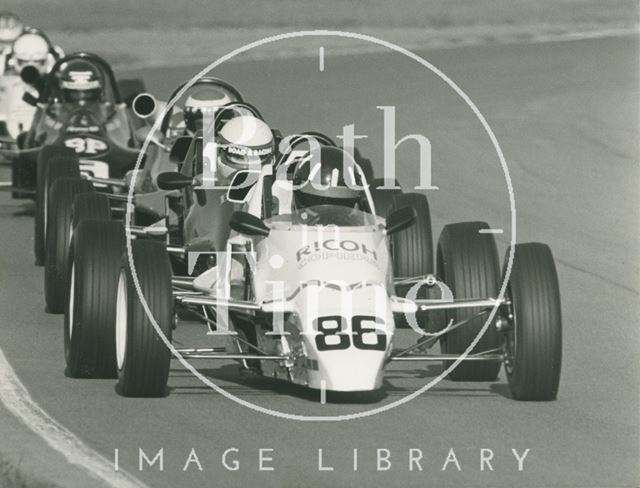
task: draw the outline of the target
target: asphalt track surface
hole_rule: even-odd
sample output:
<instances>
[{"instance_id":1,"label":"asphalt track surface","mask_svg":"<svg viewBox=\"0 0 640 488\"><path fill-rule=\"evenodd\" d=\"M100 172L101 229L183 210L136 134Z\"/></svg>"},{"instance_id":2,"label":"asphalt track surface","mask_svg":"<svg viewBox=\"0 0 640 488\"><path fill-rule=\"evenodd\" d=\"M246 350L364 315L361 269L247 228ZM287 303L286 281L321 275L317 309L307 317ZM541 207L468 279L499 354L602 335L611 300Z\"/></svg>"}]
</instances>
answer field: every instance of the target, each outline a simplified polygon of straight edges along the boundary
<instances>
[{"instance_id":1,"label":"asphalt track surface","mask_svg":"<svg viewBox=\"0 0 640 488\"><path fill-rule=\"evenodd\" d=\"M503 373L496 384L442 382L415 400L384 413L352 421L300 423L259 414L212 392L176 364L170 378L170 396L154 400L123 399L115 394L112 380L72 380L64 376L62 317L44 314L42 269L32 265L32 205L0 195L1 248L0 347L38 404L90 446L112 459L114 447L120 449L120 465L153 487L200 486L556 486L615 487L639 485L638 296L639 177L638 158L638 42L636 37L555 43L434 50L421 53L461 86L486 116L505 152L515 190L518 241L538 240L550 244L556 257L562 293L564 324L563 372L558 400L550 403L520 403L510 400ZM399 55L387 53L332 57L327 51L323 73L314 58L239 63L218 68L214 73L236 84L273 125L287 132L312 129L337 134L342 126L354 122L358 133L370 135L360 146L381 170L382 116L376 105L396 105L398 136L416 132L428 135L433 145L434 183L441 189L429 192L436 238L445 222L482 219L506 232L497 236L501 254L509 241L509 209L504 177L486 134L461 101L436 77ZM336 415L362 411L392 402L417 389L439 373L439 367L403 363L388 370L383 394L365 403L354 401L320 404L318 395L267 380L248 385L241 381L232 364L200 364L202 372L237 396L267 408L304 415ZM161 98L198 69L144 70L149 88ZM398 151L398 177L405 186L416 178L415 161L415 146ZM164 470L137 471L138 447L150 454L164 447ZM207 344L199 329L185 324L175 337L184 344ZM220 460L224 449L238 448L239 472L225 471ZM272 448L274 472L258 472L258 448ZM390 449L392 469L376 472L376 448ZM408 449L423 450L422 471L409 472ZM493 471L480 471L480 448L493 449ZM204 471L182 469L192 447L196 450ZM462 470L441 470L450 448L454 449ZM520 473L511 449L531 449ZM318 472L317 452L320 447L333 472ZM359 449L359 471L353 472L352 449ZM403 331L402 340L408 344L415 339Z\"/></svg>"}]
</instances>

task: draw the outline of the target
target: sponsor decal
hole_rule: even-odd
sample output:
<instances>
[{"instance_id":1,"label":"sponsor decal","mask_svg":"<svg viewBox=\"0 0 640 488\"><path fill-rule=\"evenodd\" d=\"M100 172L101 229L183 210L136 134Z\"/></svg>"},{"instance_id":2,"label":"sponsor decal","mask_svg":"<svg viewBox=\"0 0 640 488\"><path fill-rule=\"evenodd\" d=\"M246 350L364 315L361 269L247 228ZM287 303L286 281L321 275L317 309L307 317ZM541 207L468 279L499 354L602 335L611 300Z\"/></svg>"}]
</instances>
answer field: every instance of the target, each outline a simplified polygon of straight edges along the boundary
<instances>
[{"instance_id":1,"label":"sponsor decal","mask_svg":"<svg viewBox=\"0 0 640 488\"><path fill-rule=\"evenodd\" d=\"M375 265L377 261L377 255L375 250L362 243L349 239L328 239L321 241L317 241L311 244L304 246L297 250L296 255L299 268L313 261L328 259L367 261Z\"/></svg>"},{"instance_id":2,"label":"sponsor decal","mask_svg":"<svg viewBox=\"0 0 640 488\"><path fill-rule=\"evenodd\" d=\"M62 88L78 90L87 90L100 88L100 82L97 80L91 80L94 72L88 71L70 71L69 74L71 81L64 81L60 84Z\"/></svg>"},{"instance_id":3,"label":"sponsor decal","mask_svg":"<svg viewBox=\"0 0 640 488\"><path fill-rule=\"evenodd\" d=\"M103 140L91 137L75 137L64 140L65 146L74 149L77 154L81 155L94 156L104 152L109 148L108 144Z\"/></svg>"},{"instance_id":4,"label":"sponsor decal","mask_svg":"<svg viewBox=\"0 0 640 488\"><path fill-rule=\"evenodd\" d=\"M271 154L273 151L271 147L259 148L253 148L242 146L229 145L226 149L230 154L240 155L245 156L262 156Z\"/></svg>"},{"instance_id":5,"label":"sponsor decal","mask_svg":"<svg viewBox=\"0 0 640 488\"><path fill-rule=\"evenodd\" d=\"M68 133L96 133L100 132L100 127L98 126L95 125L91 126L67 126L66 131Z\"/></svg>"}]
</instances>

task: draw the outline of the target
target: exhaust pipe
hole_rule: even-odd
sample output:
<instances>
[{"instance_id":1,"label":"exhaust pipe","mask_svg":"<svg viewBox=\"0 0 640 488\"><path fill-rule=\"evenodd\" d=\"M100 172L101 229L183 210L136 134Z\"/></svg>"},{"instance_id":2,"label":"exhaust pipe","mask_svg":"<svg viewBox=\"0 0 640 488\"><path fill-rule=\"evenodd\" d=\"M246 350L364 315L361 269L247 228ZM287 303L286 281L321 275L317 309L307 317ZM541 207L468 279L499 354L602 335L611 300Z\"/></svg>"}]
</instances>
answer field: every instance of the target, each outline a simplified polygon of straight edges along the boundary
<instances>
[{"instance_id":1,"label":"exhaust pipe","mask_svg":"<svg viewBox=\"0 0 640 488\"><path fill-rule=\"evenodd\" d=\"M148 93L141 93L135 97L133 101L131 106L133 111L138 118L142 119L146 119L152 117L156 113L158 108L158 104L154 96Z\"/></svg>"}]
</instances>

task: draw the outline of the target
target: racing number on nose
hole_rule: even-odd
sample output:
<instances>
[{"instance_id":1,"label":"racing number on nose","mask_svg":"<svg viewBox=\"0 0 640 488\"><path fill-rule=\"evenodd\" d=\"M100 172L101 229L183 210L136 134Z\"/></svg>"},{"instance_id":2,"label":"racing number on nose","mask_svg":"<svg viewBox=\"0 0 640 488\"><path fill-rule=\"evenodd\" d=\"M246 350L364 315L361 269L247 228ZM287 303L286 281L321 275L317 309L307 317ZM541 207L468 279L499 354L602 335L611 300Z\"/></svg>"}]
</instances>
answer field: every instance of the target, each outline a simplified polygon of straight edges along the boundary
<instances>
[{"instance_id":1,"label":"racing number on nose","mask_svg":"<svg viewBox=\"0 0 640 488\"><path fill-rule=\"evenodd\" d=\"M383 321L376 317L364 315L357 315L352 317L351 326L352 335L350 336L342 331L346 330L347 318L340 316L335 315L319 317L314 321L314 325L318 333L315 338L316 346L319 351L340 350L348 349L352 343L355 348L363 350L372 350L385 351L387 344L387 338L385 333L379 333L375 325L384 325ZM374 343L369 343L365 342L365 333L376 338ZM366 326L367 322L374 322L374 326Z\"/></svg>"},{"instance_id":2,"label":"racing number on nose","mask_svg":"<svg viewBox=\"0 0 640 488\"><path fill-rule=\"evenodd\" d=\"M64 141L65 145L70 148L74 149L78 154L84 154L91 155L96 154L107 149L108 148L107 144L103 141L97 139L86 137L74 137L76 138L71 138Z\"/></svg>"}]
</instances>

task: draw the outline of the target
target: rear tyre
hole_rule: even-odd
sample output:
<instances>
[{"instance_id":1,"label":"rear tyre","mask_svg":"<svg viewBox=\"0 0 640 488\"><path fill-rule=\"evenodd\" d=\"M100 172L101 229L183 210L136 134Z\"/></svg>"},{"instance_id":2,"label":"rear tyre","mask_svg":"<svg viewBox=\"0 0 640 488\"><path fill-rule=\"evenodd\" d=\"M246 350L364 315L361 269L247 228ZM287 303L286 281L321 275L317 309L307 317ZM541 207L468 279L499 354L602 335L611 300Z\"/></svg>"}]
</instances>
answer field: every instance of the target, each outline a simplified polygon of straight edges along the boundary
<instances>
[{"instance_id":1,"label":"rear tyre","mask_svg":"<svg viewBox=\"0 0 640 488\"><path fill-rule=\"evenodd\" d=\"M472 299L497 298L500 286L500 271L496 244L493 235L478 233L482 229L489 229L488 223L480 222L463 222L445 226L439 239L437 251L437 275L451 290L455 299ZM488 315L483 314L446 334L440 338L441 349L444 354L461 355L476 338L485 324ZM494 381L497 377L501 364L497 362L483 361L462 361L449 375L450 379L457 381ZM471 352L472 353L498 348L501 343L494 319ZM447 324L451 321L455 323L466 320L482 310L475 308L448 309L444 315ZM444 365L448 368L453 362L448 360Z\"/></svg>"},{"instance_id":2,"label":"rear tyre","mask_svg":"<svg viewBox=\"0 0 640 488\"><path fill-rule=\"evenodd\" d=\"M107 221L111 219L111 208L109 198L104 194L91 191L86 193L82 193L76 196L73 202L73 210L72 212L73 220L72 224L75 229L83 220L92 220Z\"/></svg>"},{"instance_id":3,"label":"rear tyre","mask_svg":"<svg viewBox=\"0 0 640 488\"><path fill-rule=\"evenodd\" d=\"M144 309L134 286L130 265L126 253L121 261L117 290L116 337L118 375L118 392L125 397L160 397L166 395L171 353L164 341L159 335ZM153 240L134 240L132 244L133 261L141 292L156 323L167 340L171 341L173 310L173 303L171 285L171 267L164 243Z\"/></svg>"},{"instance_id":4,"label":"rear tyre","mask_svg":"<svg viewBox=\"0 0 640 488\"><path fill-rule=\"evenodd\" d=\"M414 225L405 230L393 234L390 238L391 251L393 260L394 278L408 278L428 275L434 273L434 263L432 233L429 204L425 195L416 193L396 194L392 199L391 204L387 210L387 214L404 207L414 208L417 216ZM404 328L409 327L409 317L405 314L398 314L395 318L396 326ZM430 298L428 286L420 286L418 292L414 298ZM400 296L406 296L413 285L401 285L396 288L396 293ZM419 311L415 315L416 323L424 325L427 321L427 314Z\"/></svg>"},{"instance_id":5,"label":"rear tyre","mask_svg":"<svg viewBox=\"0 0 640 488\"><path fill-rule=\"evenodd\" d=\"M547 401L556 399L560 380L562 351L562 324L560 295L557 274L551 250L547 245L538 243L516 244L513 264L508 286L507 297L512 302L509 311L511 316L505 335L505 350L507 357L505 368L510 389L514 399L526 401Z\"/></svg>"},{"instance_id":6,"label":"rear tyre","mask_svg":"<svg viewBox=\"0 0 640 488\"><path fill-rule=\"evenodd\" d=\"M89 181L79 178L58 178L51 187L48 202L46 238L45 245L45 260L44 289L47 313L63 313L66 301L66 296L68 291L67 280L69 249L72 233L72 214L74 200L81 194L94 191L93 187Z\"/></svg>"},{"instance_id":7,"label":"rear tyre","mask_svg":"<svg viewBox=\"0 0 640 488\"><path fill-rule=\"evenodd\" d=\"M376 214L381 217L386 218L390 207L392 203L393 197L402 194L402 191L398 180L394 180L394 186L398 186L398 189L383 189L380 187L384 186L384 179L380 178L381 179L374 179L370 181L370 190L375 206Z\"/></svg>"},{"instance_id":8,"label":"rear tyre","mask_svg":"<svg viewBox=\"0 0 640 488\"><path fill-rule=\"evenodd\" d=\"M121 258L125 248L125 237L123 225L117 222L93 221L82 221L74 231L69 268L70 279L64 331L65 355L68 375L75 378L113 378L117 376L115 339L116 304L117 282Z\"/></svg>"},{"instance_id":9,"label":"rear tyre","mask_svg":"<svg viewBox=\"0 0 640 488\"><path fill-rule=\"evenodd\" d=\"M53 182L57 179L63 177L80 177L79 163L75 153L72 149L60 146L44 146L38 155L36 175L36 182L34 232L34 249L36 265L44 265L47 211L49 191Z\"/></svg>"}]
</instances>

